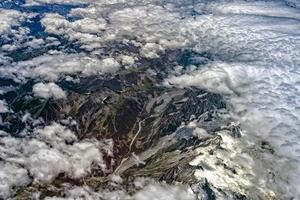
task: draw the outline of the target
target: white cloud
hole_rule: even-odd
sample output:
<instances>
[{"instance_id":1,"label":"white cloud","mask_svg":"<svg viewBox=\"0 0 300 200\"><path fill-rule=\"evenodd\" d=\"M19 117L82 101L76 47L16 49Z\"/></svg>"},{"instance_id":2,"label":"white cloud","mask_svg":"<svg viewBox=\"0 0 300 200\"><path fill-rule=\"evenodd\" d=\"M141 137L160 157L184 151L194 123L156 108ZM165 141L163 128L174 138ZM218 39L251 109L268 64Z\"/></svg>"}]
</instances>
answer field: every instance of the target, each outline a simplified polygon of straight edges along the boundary
<instances>
[{"instance_id":1,"label":"white cloud","mask_svg":"<svg viewBox=\"0 0 300 200\"><path fill-rule=\"evenodd\" d=\"M65 190L66 197L46 197L47 200L64 200L69 199L67 200L78 199L93 199L118 200L120 199L125 200L196 200L195 196L189 187L184 185L176 185L172 186L165 184L151 181L151 183L146 185L133 195L129 195L129 194L122 190L110 191L104 191L94 192L91 188L87 187L73 187Z\"/></svg>"},{"instance_id":2,"label":"white cloud","mask_svg":"<svg viewBox=\"0 0 300 200\"><path fill-rule=\"evenodd\" d=\"M0 113L6 113L10 111L8 107L7 102L4 100L0 100Z\"/></svg>"},{"instance_id":3,"label":"white cloud","mask_svg":"<svg viewBox=\"0 0 300 200\"><path fill-rule=\"evenodd\" d=\"M126 55L122 55L124 56L121 56L121 60L122 64L127 65L132 65L136 62L135 61L134 57Z\"/></svg>"},{"instance_id":4,"label":"white cloud","mask_svg":"<svg viewBox=\"0 0 300 200\"><path fill-rule=\"evenodd\" d=\"M119 69L120 65L114 58L106 58L102 60L101 65L102 65L101 67L106 70L103 71L112 72L117 71Z\"/></svg>"},{"instance_id":5,"label":"white cloud","mask_svg":"<svg viewBox=\"0 0 300 200\"><path fill-rule=\"evenodd\" d=\"M221 144L221 148L214 149L212 154L210 148L202 149L201 154L194 159L190 164L193 166L199 166L199 169L194 173L198 180L206 179L208 182L216 188L224 190L228 189L237 193L243 194L252 199L266 198L268 196L274 198L279 190L281 190L274 182L273 177L269 177L269 173L275 173L270 170L266 170L266 167L271 163L267 163L261 158L263 154L258 148L254 148L256 141L245 133L243 132L241 138L233 137L231 131L223 130L216 133L218 135L222 138ZM222 195L225 195L217 190L213 189L216 195L217 199L229 198ZM276 179L280 180L278 174L275 174Z\"/></svg>"},{"instance_id":6,"label":"white cloud","mask_svg":"<svg viewBox=\"0 0 300 200\"><path fill-rule=\"evenodd\" d=\"M58 14L57 14L50 13L45 15L45 16L42 20L42 24L46 27L46 31L51 33L58 34L64 34L69 33L71 34L76 32L87 33L91 33L91 34L95 33L99 33L103 30L104 30L106 26L106 22L104 19L100 18L97 19L87 18L80 19L73 22L71 22L66 19L62 16ZM74 39L80 39L75 37Z\"/></svg>"},{"instance_id":7,"label":"white cloud","mask_svg":"<svg viewBox=\"0 0 300 200\"><path fill-rule=\"evenodd\" d=\"M196 200L195 196L191 190L185 186L172 186L166 185L152 184L154 185L149 185L145 187L140 191L133 196L133 200Z\"/></svg>"},{"instance_id":8,"label":"white cloud","mask_svg":"<svg viewBox=\"0 0 300 200\"><path fill-rule=\"evenodd\" d=\"M66 94L59 86L54 83L45 83L47 84L42 83L38 83L33 86L33 92L35 95L36 96L46 99L52 98L57 99L66 99L67 95Z\"/></svg>"},{"instance_id":9,"label":"white cloud","mask_svg":"<svg viewBox=\"0 0 300 200\"><path fill-rule=\"evenodd\" d=\"M141 53L144 57L149 58L154 58L158 57L158 53L164 50L159 44L153 43L147 43L142 47L141 52Z\"/></svg>"},{"instance_id":10,"label":"white cloud","mask_svg":"<svg viewBox=\"0 0 300 200\"><path fill-rule=\"evenodd\" d=\"M265 162L269 159L275 161L273 165L279 171L286 182L281 182L282 188L288 189L286 193L299 197L299 187L296 183L299 176L300 157L300 142L299 138L300 126L300 101L299 97L300 91L299 77L300 53L299 11L280 2L250 2L238 1L236 2L213 2L205 5L205 10L200 5L196 10L202 14L193 19L188 19L185 31L193 35L194 44L192 49L198 53L208 52L214 55L220 61L212 61L205 66L200 66L196 71L189 71L179 75L169 77L166 81L178 87L184 87L195 86L219 93L225 94L236 118L241 121L243 127L250 134L271 142L277 153L281 155L281 160L276 157L267 158ZM284 162L287 167L282 166Z\"/></svg>"},{"instance_id":11,"label":"white cloud","mask_svg":"<svg viewBox=\"0 0 300 200\"><path fill-rule=\"evenodd\" d=\"M6 198L10 196L12 191L12 186L17 186L15 187L22 186L29 184L31 180L30 179L28 176L28 171L25 169L13 164L8 163L10 162L4 163L5 162L0 162L0 184L1 182L0 189L0 197L2 198Z\"/></svg>"},{"instance_id":12,"label":"white cloud","mask_svg":"<svg viewBox=\"0 0 300 200\"><path fill-rule=\"evenodd\" d=\"M0 8L0 18L6 20L1 20L0 23L0 35L2 36L6 34L9 34L12 30L12 26L19 26L21 21L25 20L26 19L26 15L18 11L14 10L4 9Z\"/></svg>"},{"instance_id":13,"label":"white cloud","mask_svg":"<svg viewBox=\"0 0 300 200\"><path fill-rule=\"evenodd\" d=\"M95 74L99 74L112 73L116 72L120 66L118 62L114 58L110 57L104 58L101 60L94 56L89 56L83 53L73 54L66 54L54 51L44 55L32 59L27 61L21 61L17 63L13 63L9 68L0 68L0 74L3 76L13 78L15 81L20 82L24 81L28 78L38 78L50 81L57 81L58 79L67 75L75 74L79 74L83 76L87 76Z\"/></svg>"},{"instance_id":14,"label":"white cloud","mask_svg":"<svg viewBox=\"0 0 300 200\"><path fill-rule=\"evenodd\" d=\"M295 9L291 7L285 6L284 3L278 2L267 2L263 1L251 2L247 2L239 1L241 2L236 2L216 3L212 2L212 4L208 7L213 13L230 14L240 14L255 15L267 17L278 17L289 18L300 19L300 13Z\"/></svg>"},{"instance_id":15,"label":"white cloud","mask_svg":"<svg viewBox=\"0 0 300 200\"><path fill-rule=\"evenodd\" d=\"M168 78L165 82L166 85L171 84L181 87L197 86L210 91L225 94L235 94L239 93L240 87L245 84L249 83L252 74L245 71L244 68L252 69L251 66L241 66L236 63L229 63L215 62L207 65L200 70L193 71L179 76L172 76Z\"/></svg>"},{"instance_id":16,"label":"white cloud","mask_svg":"<svg viewBox=\"0 0 300 200\"><path fill-rule=\"evenodd\" d=\"M33 135L27 138L14 138L10 136L1 137L0 140L1 145L0 150L0 155L2 159L0 162L0 185L0 198L7 198L12 194L14 186L24 186L31 181L29 176L32 176L36 182L48 183L59 174L64 172L68 176L75 178L79 178L86 175L91 172L93 166L106 171L106 167L102 157L101 149L112 149L110 142L102 143L93 139L78 141L76 135L65 127L54 122L52 125L47 126L42 129L36 129L33 134Z\"/></svg>"},{"instance_id":17,"label":"white cloud","mask_svg":"<svg viewBox=\"0 0 300 200\"><path fill-rule=\"evenodd\" d=\"M93 0L85 0L85 2L84 2L81 0L26 0L26 4L24 5L29 6L35 5L48 4L69 4L73 5L80 4L84 4L95 1Z\"/></svg>"},{"instance_id":18,"label":"white cloud","mask_svg":"<svg viewBox=\"0 0 300 200\"><path fill-rule=\"evenodd\" d=\"M0 8L0 36L1 40L5 43L9 42L12 44L8 45L1 46L1 49L8 51L13 50L20 46L20 43L27 39L29 31L30 30L26 27L21 27L21 23L35 16L37 14L21 12L16 10Z\"/></svg>"},{"instance_id":19,"label":"white cloud","mask_svg":"<svg viewBox=\"0 0 300 200\"><path fill-rule=\"evenodd\" d=\"M63 16L56 14L48 14L42 19L42 23L47 32L58 35L62 35L72 41L80 41L81 47L91 51L104 46L111 41L121 41L129 36L136 39L127 40L128 43L140 44L143 49L141 52L142 56L153 58L158 56L156 55L168 48L176 48L184 46L187 42L186 38L180 33L180 27L185 25L179 13L174 12L170 9L151 4L147 1L141 1L141 4L136 5L131 2L121 1L95 1L85 8L76 8L71 10L69 16L83 18L73 21L69 21ZM111 6L115 4L115 8ZM108 11L108 15L104 14Z\"/></svg>"},{"instance_id":20,"label":"white cloud","mask_svg":"<svg viewBox=\"0 0 300 200\"><path fill-rule=\"evenodd\" d=\"M85 18L77 20L71 23L62 16L58 14L54 14L50 13L45 15L45 16L41 21L47 32L58 35L65 35L68 40L81 42L83 44L82 47L88 50L92 50L96 47L101 47L103 40L101 36L97 36L106 28L106 21L99 16L97 19L89 18Z\"/></svg>"},{"instance_id":21,"label":"white cloud","mask_svg":"<svg viewBox=\"0 0 300 200\"><path fill-rule=\"evenodd\" d=\"M12 51L17 49L18 47L16 45L12 44L5 44L7 45L2 45L1 48L2 50L7 51Z\"/></svg>"},{"instance_id":22,"label":"white cloud","mask_svg":"<svg viewBox=\"0 0 300 200\"><path fill-rule=\"evenodd\" d=\"M35 49L41 48L43 44L44 45L45 45L45 41L42 39L38 39L34 38L30 41L25 43L24 46L29 47Z\"/></svg>"}]
</instances>

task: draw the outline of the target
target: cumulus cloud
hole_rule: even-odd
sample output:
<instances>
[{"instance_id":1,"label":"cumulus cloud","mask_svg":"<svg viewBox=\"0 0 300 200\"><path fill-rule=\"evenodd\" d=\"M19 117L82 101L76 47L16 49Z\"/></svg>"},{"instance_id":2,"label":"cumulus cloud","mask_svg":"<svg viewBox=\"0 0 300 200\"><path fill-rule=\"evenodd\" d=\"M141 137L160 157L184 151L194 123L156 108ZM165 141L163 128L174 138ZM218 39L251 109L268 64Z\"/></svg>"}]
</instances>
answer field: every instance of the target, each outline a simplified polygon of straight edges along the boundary
<instances>
[{"instance_id":1,"label":"cumulus cloud","mask_svg":"<svg viewBox=\"0 0 300 200\"><path fill-rule=\"evenodd\" d=\"M31 137L22 139L9 136L1 137L0 140L1 145L0 152L1 159L0 164L1 168L0 169L0 198L8 198L12 192L14 187L19 186L23 186L33 181L44 183L48 183L60 173L66 173L67 176L74 178L79 178L86 175L91 172L93 166L104 171L106 170L106 166L103 160L103 155L100 149L111 149L112 147L110 142L104 143L94 140L85 140L79 141L75 134L63 126L56 123L54 123L41 129L36 129ZM32 176L34 180L30 180Z\"/></svg>"},{"instance_id":2,"label":"cumulus cloud","mask_svg":"<svg viewBox=\"0 0 300 200\"><path fill-rule=\"evenodd\" d=\"M1 20L0 25L0 34L3 38L3 35L8 34L12 31L12 27L15 26L19 26L21 21L25 20L26 18L26 14L20 12L15 10L4 9L0 8L0 18L6 20Z\"/></svg>"},{"instance_id":3,"label":"cumulus cloud","mask_svg":"<svg viewBox=\"0 0 300 200\"><path fill-rule=\"evenodd\" d=\"M180 32L180 24L184 25L184 20L181 20L180 14L164 7L152 4L146 1L136 5L129 1L94 1L85 8L76 8L71 10L69 16L79 18L78 20L70 21L64 16L56 14L48 14L42 19L42 23L47 32L58 35L63 35L66 39L79 42L82 48L91 51L104 46L109 42L116 41L135 44L142 48L141 55L150 58L158 57L156 55L168 48L176 48L181 47L188 42ZM129 40L124 40L124 38L129 38L133 38ZM115 4L115 8L111 6Z\"/></svg>"},{"instance_id":4,"label":"cumulus cloud","mask_svg":"<svg viewBox=\"0 0 300 200\"><path fill-rule=\"evenodd\" d=\"M169 77L165 83L181 87L195 86L219 93L226 94L228 102L232 105L233 115L242 122L242 126L248 133L271 142L282 159L275 159L277 168L286 179L285 187L296 196L300 196L296 178L300 176L299 171L300 162L299 158L300 146L299 136L300 128L299 96L300 92L299 83L300 78L298 70L300 53L299 49L300 45L299 14L298 10L279 2L245 2L241 1L228 3L216 2L208 3L204 9L200 5L197 11L205 14L197 16L195 20L189 19L187 31L194 34L195 43L193 50L197 52L209 52L216 56L216 60L193 71L180 71L184 74ZM282 166L283 161L289 168Z\"/></svg>"},{"instance_id":5,"label":"cumulus cloud","mask_svg":"<svg viewBox=\"0 0 300 200\"><path fill-rule=\"evenodd\" d=\"M206 51L210 51L221 56L222 62L212 62L198 70L186 73L180 76L172 76L166 82L182 87L189 86L196 86L224 94L232 94L231 100L238 109L241 103L244 104L249 112L255 112L256 116L260 116L258 121L251 117L253 113L246 118L239 119L247 119L247 124L256 127L259 135L264 134L268 137L274 130L270 127L275 127L282 122L288 123L291 129L299 130L299 121L297 116L299 116L298 105L299 83L299 75L296 71L300 53L297 49L300 45L300 37L294 33L298 25L284 19L278 23L278 21L273 21L272 17L266 19L259 16L253 17L245 16L241 14L238 21L235 15L229 16L224 19L217 15L213 17L206 18L206 22L202 24L202 18L195 22L203 25L200 30L198 37L201 42L194 48L199 52ZM274 119L272 125L261 119L270 117ZM259 4L253 4L256 13L260 12ZM237 8L249 10L241 4L234 4ZM227 12L227 6L222 4L217 7L218 13L223 6ZM278 32L278 25L280 28L282 22L282 28L283 32ZM272 7L273 11L280 7ZM258 20L263 19L259 23L254 19ZM255 123L250 123L251 120L255 120ZM258 126L259 119L262 124ZM233 58L239 62L233 62ZM284 114L285 110L290 114ZM254 12L252 6L250 11ZM294 154L299 150L295 149ZM215 5L210 8L215 9ZM275 35L277 39L273 41ZM261 115L256 115L262 111ZM235 8L233 5L229 8ZM293 12L289 12L293 16ZM289 140L288 137L284 140Z\"/></svg>"},{"instance_id":6,"label":"cumulus cloud","mask_svg":"<svg viewBox=\"0 0 300 200\"><path fill-rule=\"evenodd\" d=\"M9 112L9 109L6 101L4 100L0 100L0 113L5 113Z\"/></svg>"},{"instance_id":7,"label":"cumulus cloud","mask_svg":"<svg viewBox=\"0 0 300 200\"><path fill-rule=\"evenodd\" d=\"M83 53L73 54L67 54L55 51L48 54L43 55L32 59L27 61L21 61L17 63L13 63L9 68L0 68L0 74L3 76L13 78L17 82L22 82L29 78L39 78L51 81L55 81L62 77L66 75L79 74L85 76L98 74L113 73L119 69L120 65L114 58L110 57L104 58L101 60L94 56L89 56Z\"/></svg>"},{"instance_id":8,"label":"cumulus cloud","mask_svg":"<svg viewBox=\"0 0 300 200\"><path fill-rule=\"evenodd\" d=\"M291 7L285 6L285 3L281 2L267 2L263 1L251 2L246 2L240 1L242 2L227 2L222 4L213 2L208 8L214 13L227 14L239 14L256 15L266 17L275 17L290 18L299 19L300 17L300 13L295 9Z\"/></svg>"},{"instance_id":9,"label":"cumulus cloud","mask_svg":"<svg viewBox=\"0 0 300 200\"><path fill-rule=\"evenodd\" d=\"M47 32L53 34L66 36L67 39L73 41L78 41L83 44L82 47L88 50L92 50L96 47L100 47L102 46L101 42L103 41L103 36L97 36L106 28L106 21L99 16L97 19L89 18L85 18L81 19L71 22L66 19L62 16L58 14L54 14L50 13L45 16L41 21Z\"/></svg>"},{"instance_id":10,"label":"cumulus cloud","mask_svg":"<svg viewBox=\"0 0 300 200\"><path fill-rule=\"evenodd\" d=\"M104 191L94 192L91 188L87 187L75 187L66 189L66 197L61 198L59 197L46 197L47 200L53 200L76 199L94 199L99 200L97 199L114 200L118 199L127 200L196 200L196 198L192 191L188 186L182 185L176 185L172 186L152 181L150 182L152 183L144 185L142 188L139 188L140 191L136 192L135 194L131 195L122 190L110 191Z\"/></svg>"},{"instance_id":11,"label":"cumulus cloud","mask_svg":"<svg viewBox=\"0 0 300 200\"><path fill-rule=\"evenodd\" d=\"M21 26L23 22L24 22L31 19L33 17L37 15L33 13L29 13L21 12L16 10L8 9L4 9L0 7L0 19L6 19L0 21L0 38L2 43L1 48L1 49L5 51L12 51L16 49L20 46L22 42L26 41L28 34L31 31L26 27Z\"/></svg>"},{"instance_id":12,"label":"cumulus cloud","mask_svg":"<svg viewBox=\"0 0 300 200\"><path fill-rule=\"evenodd\" d=\"M29 47L33 49L38 49L42 47L43 44L44 46L45 42L43 39L39 39L33 38L32 40L25 43L24 46Z\"/></svg>"},{"instance_id":13,"label":"cumulus cloud","mask_svg":"<svg viewBox=\"0 0 300 200\"><path fill-rule=\"evenodd\" d=\"M79 4L83 4L83 2L80 0L25 0L26 4L24 5L29 6L35 5L50 4L69 4L74 5ZM86 0L84 3L87 3L92 2L95 0Z\"/></svg>"},{"instance_id":14,"label":"cumulus cloud","mask_svg":"<svg viewBox=\"0 0 300 200\"><path fill-rule=\"evenodd\" d=\"M45 83L47 84L42 83L38 83L33 86L33 91L34 95L45 99L53 98L56 99L66 99L66 94L59 86L54 83Z\"/></svg>"},{"instance_id":15,"label":"cumulus cloud","mask_svg":"<svg viewBox=\"0 0 300 200\"><path fill-rule=\"evenodd\" d=\"M109 71L113 72L118 70L120 66L120 64L113 58L107 58L103 59L101 63L102 67L107 69L107 71Z\"/></svg>"},{"instance_id":16,"label":"cumulus cloud","mask_svg":"<svg viewBox=\"0 0 300 200\"><path fill-rule=\"evenodd\" d=\"M99 33L106 28L106 21L103 19L97 19L85 18L77 20L73 22L71 22L66 19L62 16L58 14L48 13L50 14L46 14L46 15L42 20L43 25L46 27L46 31L51 32L49 33L61 34L69 32L71 33L76 31L84 33Z\"/></svg>"},{"instance_id":17,"label":"cumulus cloud","mask_svg":"<svg viewBox=\"0 0 300 200\"><path fill-rule=\"evenodd\" d=\"M250 72L252 70L250 69L257 70L250 66L246 66L235 63L229 63L216 62L210 63L204 67L200 70L196 70L179 76L171 76L165 81L165 85L175 85L179 87L184 87L197 86L210 91L225 94L234 94L239 95L243 86L244 85L248 84L254 74L245 72L244 68L248 68Z\"/></svg>"},{"instance_id":18,"label":"cumulus cloud","mask_svg":"<svg viewBox=\"0 0 300 200\"><path fill-rule=\"evenodd\" d=\"M126 55L122 55L124 56L121 56L121 60L122 64L127 65L132 65L136 62L135 61L134 57Z\"/></svg>"},{"instance_id":19,"label":"cumulus cloud","mask_svg":"<svg viewBox=\"0 0 300 200\"><path fill-rule=\"evenodd\" d=\"M196 198L192 191L185 186L170 186L166 185L152 184L154 185L149 185L145 187L140 191L134 195L133 199L138 200L153 200L151 199L160 200L195 200Z\"/></svg>"}]
</instances>

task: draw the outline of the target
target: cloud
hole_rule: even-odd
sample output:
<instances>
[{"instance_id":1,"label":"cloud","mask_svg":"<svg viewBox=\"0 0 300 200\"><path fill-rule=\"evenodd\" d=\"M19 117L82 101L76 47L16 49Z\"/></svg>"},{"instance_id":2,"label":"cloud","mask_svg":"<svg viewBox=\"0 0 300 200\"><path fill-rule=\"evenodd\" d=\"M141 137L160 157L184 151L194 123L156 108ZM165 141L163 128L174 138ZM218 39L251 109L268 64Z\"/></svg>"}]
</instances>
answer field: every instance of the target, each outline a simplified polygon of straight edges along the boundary
<instances>
[{"instance_id":1,"label":"cloud","mask_svg":"<svg viewBox=\"0 0 300 200\"><path fill-rule=\"evenodd\" d=\"M120 68L120 64L112 57L103 58L102 60L94 56L90 56L83 53L73 54L66 54L61 52L53 51L46 54L33 58L27 61L21 61L17 63L13 63L9 68L0 68L0 72L1 76L5 77L9 77L13 79L17 82L24 82L28 78L38 79L38 78L51 81L56 81L60 78L66 75L79 74L83 76L95 75L96 74L114 73Z\"/></svg>"},{"instance_id":2,"label":"cloud","mask_svg":"<svg viewBox=\"0 0 300 200\"><path fill-rule=\"evenodd\" d=\"M4 100L0 100L0 113L6 113L10 111L8 107L7 102Z\"/></svg>"},{"instance_id":3,"label":"cloud","mask_svg":"<svg viewBox=\"0 0 300 200\"><path fill-rule=\"evenodd\" d=\"M32 40L25 43L24 46L34 49L38 49L42 47L42 45L45 45L45 41L43 39L39 39L33 38Z\"/></svg>"},{"instance_id":4,"label":"cloud","mask_svg":"<svg viewBox=\"0 0 300 200\"><path fill-rule=\"evenodd\" d=\"M300 13L295 9L291 7L285 6L287 5L283 2L271 2L273 1L267 2L263 1L249 2L242 2L244 1L237 2L231 1L225 3L221 3L215 2L212 1L211 5L208 6L209 10L214 13L219 14L228 14L249 15L253 15L267 17L276 17L287 18L300 19Z\"/></svg>"},{"instance_id":5,"label":"cloud","mask_svg":"<svg viewBox=\"0 0 300 200\"><path fill-rule=\"evenodd\" d=\"M225 95L231 94L239 95L242 85L248 84L253 75L250 71L250 73L243 68L249 68L249 72L253 67L245 65L241 65L237 63L231 63L213 62L203 66L201 70L197 70L177 76L171 76L167 79L166 79L164 84L168 86L169 84L178 86L179 87L186 87L197 86L210 91L224 94Z\"/></svg>"},{"instance_id":6,"label":"cloud","mask_svg":"<svg viewBox=\"0 0 300 200\"><path fill-rule=\"evenodd\" d=\"M188 187L182 186L170 186L166 185L152 184L154 185L149 185L145 187L140 191L136 193L133 197L133 199L138 200L150 200L154 199L161 200L195 200L196 198L192 191L187 188Z\"/></svg>"},{"instance_id":7,"label":"cloud","mask_svg":"<svg viewBox=\"0 0 300 200\"><path fill-rule=\"evenodd\" d=\"M33 91L34 95L45 99L53 98L56 99L66 99L67 95L66 94L59 86L54 83L45 83L47 84L42 83L38 83L33 86Z\"/></svg>"},{"instance_id":8,"label":"cloud","mask_svg":"<svg viewBox=\"0 0 300 200\"><path fill-rule=\"evenodd\" d=\"M299 172L300 162L299 158L300 146L299 134L300 130L300 99L300 88L299 61L300 51L299 10L278 2L251 2L238 1L234 2L212 2L205 5L205 9L199 5L196 12L203 13L194 19L189 19L185 22L190 26L185 27L186 31L194 34L194 45L192 49L200 54L207 51L215 56L214 60L205 65L200 65L193 71L182 70L180 75L172 75L165 82L177 87L187 87L194 86L223 94L225 95L230 106L234 117L241 122L242 126L250 135L269 141L274 147L281 158L276 157L266 158L266 162L273 160L273 165L280 173L285 181L279 181L283 188L287 189L292 196L300 196L296 178L300 176ZM285 163L288 168L284 167L281 163Z\"/></svg>"},{"instance_id":9,"label":"cloud","mask_svg":"<svg viewBox=\"0 0 300 200\"><path fill-rule=\"evenodd\" d=\"M1 145L0 152L1 157L0 166L0 197L5 198L9 197L13 191L13 187L20 186L24 186L33 181L43 183L47 183L54 179L59 174L64 172L68 176L74 178L79 178L86 175L91 172L92 168L98 168L105 171L106 166L103 160L103 155L100 149L111 149L110 143L105 144L95 140L90 139L79 141L75 134L62 125L53 122L52 124L40 129L35 129L31 136L27 138L16 138L9 136L1 137L0 140ZM30 180L32 176L34 180Z\"/></svg>"},{"instance_id":10,"label":"cloud","mask_svg":"<svg viewBox=\"0 0 300 200\"><path fill-rule=\"evenodd\" d=\"M87 199L97 199L114 200L118 199L135 200L196 200L196 197L188 186L178 184L178 185L171 186L166 184L151 181L150 183L146 184L141 188L139 188L139 191L132 195L130 195L123 190L109 191L101 191L97 192L88 187L78 187L66 188L65 193L65 197L46 197L47 200L55 200L74 199L78 199L82 198Z\"/></svg>"},{"instance_id":11,"label":"cloud","mask_svg":"<svg viewBox=\"0 0 300 200\"><path fill-rule=\"evenodd\" d=\"M75 41L80 43L82 48L91 51L103 47L113 41L125 42L129 44L133 43L142 48L140 55L151 58L157 57L157 54L168 48L178 48L184 46L187 42L186 38L180 32L180 27L185 27L184 22L179 13L172 11L172 8L168 9L158 5L150 4L146 1L136 5L131 2L117 1L107 2L109 1L95 1L84 8L76 8L72 9L68 17L74 17L79 19L70 21L65 17L61 15L49 13L41 21L47 32L52 34L61 35L71 41Z\"/></svg>"},{"instance_id":12,"label":"cloud","mask_svg":"<svg viewBox=\"0 0 300 200\"><path fill-rule=\"evenodd\" d=\"M69 5L83 4L83 2L80 0L26 0L25 3L26 6L38 5L47 4L67 4L65 5L71 4ZM91 2L95 1L93 0L87 0L84 2L85 4Z\"/></svg>"},{"instance_id":13,"label":"cloud","mask_svg":"<svg viewBox=\"0 0 300 200\"><path fill-rule=\"evenodd\" d=\"M90 51L97 47L102 47L103 36L98 36L106 27L106 21L99 16L97 19L89 18L85 18L81 19L71 22L66 19L62 15L50 13L45 15L45 17L40 21L45 28L47 32L52 34L65 36L68 40L73 41L78 41L83 44L82 47Z\"/></svg>"},{"instance_id":14,"label":"cloud","mask_svg":"<svg viewBox=\"0 0 300 200\"><path fill-rule=\"evenodd\" d=\"M18 10L6 9L0 8L0 19L4 19L6 20L1 20L0 25L0 37L2 44L1 49L8 51L16 49L23 41L27 39L26 37L28 37L29 29L26 27L21 26L23 22L24 22L30 19L35 16L37 15L33 13L28 13L17 11Z\"/></svg>"},{"instance_id":15,"label":"cloud","mask_svg":"<svg viewBox=\"0 0 300 200\"><path fill-rule=\"evenodd\" d=\"M21 21L25 20L26 18L26 14L20 12L15 10L4 9L0 8L0 18L6 20L1 20L0 25L0 34L3 38L3 35L7 35L7 34L11 33L13 25L14 26L19 26Z\"/></svg>"},{"instance_id":16,"label":"cloud","mask_svg":"<svg viewBox=\"0 0 300 200\"><path fill-rule=\"evenodd\" d=\"M101 64L104 69L107 69L104 71L109 71L113 72L118 70L120 66L120 64L113 58L106 58L102 60Z\"/></svg>"},{"instance_id":17,"label":"cloud","mask_svg":"<svg viewBox=\"0 0 300 200\"><path fill-rule=\"evenodd\" d=\"M78 20L71 22L73 21L68 21L66 18L61 15L55 13L50 13L45 15L41 22L46 27L46 31L51 33L58 34L73 33L77 32L95 34L95 33L99 33L104 30L105 30L106 26L106 21L102 18L95 19L89 18L78 19Z\"/></svg>"},{"instance_id":18,"label":"cloud","mask_svg":"<svg viewBox=\"0 0 300 200\"><path fill-rule=\"evenodd\" d=\"M122 55L124 56L121 56L121 60L122 64L127 65L132 65L136 62L135 61L134 57L126 55Z\"/></svg>"}]
</instances>

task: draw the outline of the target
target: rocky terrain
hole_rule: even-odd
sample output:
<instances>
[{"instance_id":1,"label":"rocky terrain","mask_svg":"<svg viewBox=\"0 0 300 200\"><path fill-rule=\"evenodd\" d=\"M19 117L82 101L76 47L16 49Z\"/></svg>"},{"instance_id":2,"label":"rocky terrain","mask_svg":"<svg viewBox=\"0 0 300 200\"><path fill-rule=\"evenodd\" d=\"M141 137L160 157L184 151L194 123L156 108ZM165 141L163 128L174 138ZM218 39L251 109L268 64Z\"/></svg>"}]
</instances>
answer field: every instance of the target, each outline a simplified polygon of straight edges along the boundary
<instances>
[{"instance_id":1,"label":"rocky terrain","mask_svg":"<svg viewBox=\"0 0 300 200\"><path fill-rule=\"evenodd\" d=\"M173 51L160 56L160 59L145 59L140 62L138 67L131 69L123 69L118 74L83 78L78 81L63 81L58 84L68 92L68 99L62 100L48 99L44 100L29 96L32 82L22 86L19 90L9 95L15 113L8 113L3 118L3 129L10 132L15 132L16 137L27 137L19 134L27 126L27 131L38 126L44 126L56 121L72 130L80 140L92 139L100 141L107 141L113 144L111 152L103 150L106 167L104 171L95 165L89 174L76 180L64 173L60 174L49 183L43 184L32 182L15 193L14 199L30 199L37 195L42 199L52 197L66 197L66 184L90 188L94 191L104 190L110 192L125 188L127 193L132 194L139 190L133 183L138 177L143 177L147 182L155 181L172 185L181 184L189 186L193 192L195 199L253 199L253 195L242 185L237 184L235 188L219 188L204 177L199 178L194 174L212 170L208 163L190 164L193 160L202 155L214 156L215 152L224 150L229 152L233 149L224 149L222 137L229 137L233 140L238 140L242 135L240 127L233 119L229 117L226 103L221 95L192 87L179 89L174 87L162 87L162 82L179 62L190 62L189 57L192 52L180 51ZM241 172L225 160L219 160L213 164L219 166L231 176L239 178ZM264 191L257 195L264 199L277 199ZM31 116L31 120L18 121L25 111Z\"/></svg>"}]
</instances>

